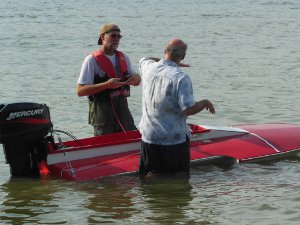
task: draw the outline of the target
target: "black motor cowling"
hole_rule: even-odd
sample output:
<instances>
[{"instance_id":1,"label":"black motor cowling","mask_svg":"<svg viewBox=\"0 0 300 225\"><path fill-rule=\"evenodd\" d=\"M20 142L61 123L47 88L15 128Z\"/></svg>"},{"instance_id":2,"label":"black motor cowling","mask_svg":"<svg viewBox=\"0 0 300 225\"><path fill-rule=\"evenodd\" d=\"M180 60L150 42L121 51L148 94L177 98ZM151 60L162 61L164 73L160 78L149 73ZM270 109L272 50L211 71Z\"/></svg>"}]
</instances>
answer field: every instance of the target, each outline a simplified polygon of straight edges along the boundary
<instances>
[{"instance_id":1,"label":"black motor cowling","mask_svg":"<svg viewBox=\"0 0 300 225\"><path fill-rule=\"evenodd\" d=\"M48 106L44 104L21 102L22 103L0 104L0 143L2 143L7 163L10 165L11 175L14 176L39 176L39 169L38 165L42 160L46 160L47 153L46 150L48 142L47 140L47 136L52 127L49 110Z\"/></svg>"}]
</instances>

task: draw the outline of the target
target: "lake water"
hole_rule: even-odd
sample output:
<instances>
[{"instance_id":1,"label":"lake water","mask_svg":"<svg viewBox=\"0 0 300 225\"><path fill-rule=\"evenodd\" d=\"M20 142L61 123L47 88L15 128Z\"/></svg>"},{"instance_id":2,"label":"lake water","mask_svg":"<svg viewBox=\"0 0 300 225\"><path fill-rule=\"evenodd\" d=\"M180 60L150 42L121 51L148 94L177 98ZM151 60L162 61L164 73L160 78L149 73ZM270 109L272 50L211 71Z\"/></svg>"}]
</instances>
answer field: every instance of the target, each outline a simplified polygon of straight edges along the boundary
<instances>
[{"instance_id":1,"label":"lake water","mask_svg":"<svg viewBox=\"0 0 300 225\"><path fill-rule=\"evenodd\" d=\"M185 68L192 80L196 99L209 98L215 105L217 113L213 115L205 112L189 117L188 122L211 125L233 125L247 123L277 122L300 123L300 2L296 0L192 0L188 1L170 0L118 0L103 1L87 0L78 1L72 0L1 0L0 5L0 103L27 101L48 104L54 128L70 132L78 138L92 136L92 128L87 123L87 99L77 97L75 90L81 64L86 54L96 49L100 25L109 22L117 23L121 28L123 37L119 49L127 53L136 69L140 58L146 56L162 57L165 44L171 37L179 37L188 43L189 47L185 62L191 64L191 68ZM192 168L190 181L175 179L156 179L144 182L135 176L122 176L81 183L46 177L39 179L12 179L0 146L0 214L1 224L201 224L263 224L300 224L300 161L296 159L264 164L242 164L228 170L212 167ZM141 119L141 87L132 88L129 104L136 123Z\"/></svg>"}]
</instances>

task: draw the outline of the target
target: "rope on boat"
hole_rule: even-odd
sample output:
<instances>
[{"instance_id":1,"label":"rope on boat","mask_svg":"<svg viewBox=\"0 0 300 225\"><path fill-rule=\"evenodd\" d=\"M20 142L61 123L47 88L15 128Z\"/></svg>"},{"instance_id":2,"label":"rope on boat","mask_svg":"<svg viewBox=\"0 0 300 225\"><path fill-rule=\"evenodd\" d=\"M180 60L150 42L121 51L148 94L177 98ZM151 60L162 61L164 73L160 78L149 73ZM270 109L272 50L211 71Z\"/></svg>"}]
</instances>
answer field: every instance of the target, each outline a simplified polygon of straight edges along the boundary
<instances>
[{"instance_id":1,"label":"rope on boat","mask_svg":"<svg viewBox=\"0 0 300 225\"><path fill-rule=\"evenodd\" d=\"M65 162L67 166L62 169L61 174L61 178L65 169L66 168L70 168L70 173L73 178L76 178L76 174L74 168L72 166L71 161L70 161L66 151L63 150L63 148L62 149L65 160ZM61 138L59 134L56 135L58 135L58 139L60 144L60 146L64 147L63 146Z\"/></svg>"},{"instance_id":2,"label":"rope on boat","mask_svg":"<svg viewBox=\"0 0 300 225\"><path fill-rule=\"evenodd\" d=\"M79 141L81 140L79 140L73 135L68 132L56 129L55 129L51 131L52 135L54 133L61 133L65 134L78 143L79 146L83 146L83 144ZM60 146L60 147L64 147L62 146L64 145ZM58 134L57 134L58 136L60 135Z\"/></svg>"},{"instance_id":3,"label":"rope on boat","mask_svg":"<svg viewBox=\"0 0 300 225\"><path fill-rule=\"evenodd\" d=\"M123 132L126 133L126 132L117 114L115 110L114 103L113 105L112 98L110 98L111 104L113 111L118 123L120 126Z\"/></svg>"}]
</instances>

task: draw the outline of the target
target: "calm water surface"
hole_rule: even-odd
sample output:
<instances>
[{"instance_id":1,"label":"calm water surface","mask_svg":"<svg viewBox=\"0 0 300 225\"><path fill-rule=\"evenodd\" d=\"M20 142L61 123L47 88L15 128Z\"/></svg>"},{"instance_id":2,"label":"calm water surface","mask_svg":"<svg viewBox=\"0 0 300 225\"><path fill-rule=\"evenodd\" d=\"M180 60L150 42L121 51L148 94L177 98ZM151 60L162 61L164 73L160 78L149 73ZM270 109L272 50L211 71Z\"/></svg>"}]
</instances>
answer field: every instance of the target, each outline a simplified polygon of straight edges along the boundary
<instances>
[{"instance_id":1,"label":"calm water surface","mask_svg":"<svg viewBox=\"0 0 300 225\"><path fill-rule=\"evenodd\" d=\"M0 5L0 103L23 101L46 103L50 108L52 120L56 129L68 131L78 138L92 136L92 129L87 123L87 99L76 97L75 88L82 61L87 53L97 49L98 30L103 23L114 22L121 26L123 38L119 47L130 56L136 70L140 58L144 56L162 57L165 44L172 37L180 37L188 43L189 48L186 60L192 67L185 69L190 75L193 82L196 99L209 98L215 103L217 115L210 115L206 112L190 117L188 122L212 125L230 125L248 123L279 122L300 123L300 2L296 0L249 0L213 1L209 0L173 1L113 0L109 1L41 0L1 0ZM178 179L155 179L143 182L137 176L122 176L81 183L69 182L51 177L44 177L40 179L12 179L0 146L0 224L206 224L300 224L300 169L299 158L266 164L253 164L237 165L228 170L212 167L192 168L190 181ZM141 87L132 88L130 107L137 124L141 118Z\"/></svg>"}]
</instances>

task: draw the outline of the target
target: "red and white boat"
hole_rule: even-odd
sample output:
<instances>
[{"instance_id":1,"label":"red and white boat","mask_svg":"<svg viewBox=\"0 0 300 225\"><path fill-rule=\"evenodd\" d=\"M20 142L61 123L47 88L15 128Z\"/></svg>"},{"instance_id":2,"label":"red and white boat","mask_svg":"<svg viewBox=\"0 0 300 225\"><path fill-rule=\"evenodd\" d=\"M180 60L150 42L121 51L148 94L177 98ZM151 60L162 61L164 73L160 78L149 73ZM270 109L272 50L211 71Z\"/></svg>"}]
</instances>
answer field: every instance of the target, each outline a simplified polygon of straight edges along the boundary
<instances>
[{"instance_id":1,"label":"red and white boat","mask_svg":"<svg viewBox=\"0 0 300 225\"><path fill-rule=\"evenodd\" d=\"M68 141L53 141L55 134L52 129L49 110L46 105L33 103L0 104L0 139L13 176L39 175L41 173L49 171L53 175L71 180L82 181L123 174L137 173L138 169L141 136L138 130L81 139ZM214 164L224 166L228 166L235 163L267 161L300 153L300 125L276 123L278 124L271 124L242 125L231 127L221 127L189 125L192 133L191 146L191 165L201 165Z\"/></svg>"}]
</instances>

